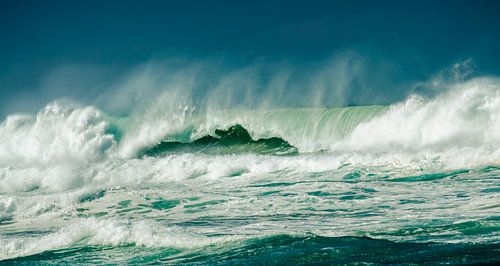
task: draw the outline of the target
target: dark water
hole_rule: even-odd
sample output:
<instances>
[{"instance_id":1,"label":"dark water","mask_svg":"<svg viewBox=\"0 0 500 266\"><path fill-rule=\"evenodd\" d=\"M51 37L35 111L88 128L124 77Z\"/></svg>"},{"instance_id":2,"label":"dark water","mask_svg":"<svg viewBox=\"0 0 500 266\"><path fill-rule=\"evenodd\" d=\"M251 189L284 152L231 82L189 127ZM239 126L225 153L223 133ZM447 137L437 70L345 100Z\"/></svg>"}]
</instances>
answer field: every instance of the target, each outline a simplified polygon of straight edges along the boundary
<instances>
[{"instance_id":1,"label":"dark water","mask_svg":"<svg viewBox=\"0 0 500 266\"><path fill-rule=\"evenodd\" d=\"M464 265L470 264L497 265L500 261L500 244L454 244L432 243L410 243L371 239L367 237L324 237L312 235L300 236L278 235L225 244L208 246L201 250L185 251L169 248L146 249L132 246L112 247L88 246L56 250L12 260L3 261L4 264L62 264L101 263L105 261L109 263L144 264L173 264L204 265L208 264L221 265L242 265L246 264L259 265L313 265L336 264L421 264Z\"/></svg>"}]
</instances>

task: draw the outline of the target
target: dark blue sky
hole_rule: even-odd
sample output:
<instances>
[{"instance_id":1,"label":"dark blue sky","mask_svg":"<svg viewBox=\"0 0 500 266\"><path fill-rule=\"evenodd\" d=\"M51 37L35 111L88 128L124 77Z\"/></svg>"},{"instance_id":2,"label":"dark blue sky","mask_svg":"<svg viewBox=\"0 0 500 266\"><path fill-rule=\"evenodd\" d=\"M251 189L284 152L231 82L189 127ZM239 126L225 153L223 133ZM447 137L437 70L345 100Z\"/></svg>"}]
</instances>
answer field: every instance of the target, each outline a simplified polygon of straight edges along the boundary
<instances>
[{"instance_id":1,"label":"dark blue sky","mask_svg":"<svg viewBox=\"0 0 500 266\"><path fill-rule=\"evenodd\" d=\"M125 0L79 1L44 1L2 0L0 7L0 104L21 95L34 93L40 81L52 69L65 64L84 64L105 66L111 75L152 59L180 56L190 58L222 57L229 65L242 66L260 60L277 63L284 61L290 64L307 65L344 51L354 51L372 62L389 62L395 70L386 77L397 84L425 79L436 72L460 60L472 58L480 74L500 74L500 2L479 0L469 1L245 1L132 1Z\"/></svg>"}]
</instances>

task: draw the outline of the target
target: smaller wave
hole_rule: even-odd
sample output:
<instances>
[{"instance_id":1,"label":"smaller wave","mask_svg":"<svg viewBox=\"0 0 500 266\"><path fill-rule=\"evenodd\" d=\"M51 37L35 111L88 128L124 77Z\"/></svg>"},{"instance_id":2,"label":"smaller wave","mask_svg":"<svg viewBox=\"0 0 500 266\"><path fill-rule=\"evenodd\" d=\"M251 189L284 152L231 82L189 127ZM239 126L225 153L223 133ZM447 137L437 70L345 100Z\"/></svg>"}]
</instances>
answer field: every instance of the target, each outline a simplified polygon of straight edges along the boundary
<instances>
[{"instance_id":1,"label":"smaller wave","mask_svg":"<svg viewBox=\"0 0 500 266\"><path fill-rule=\"evenodd\" d=\"M248 153L252 153L270 155L297 155L299 150L283 139L278 137L264 138L253 140L248 131L242 125L237 124L225 130L221 129L215 129L215 136L207 135L188 143L173 141L163 141L156 145L145 149L139 153L140 157L147 156L160 156L171 153L192 152L199 152L211 154L225 154Z\"/></svg>"},{"instance_id":2,"label":"smaller wave","mask_svg":"<svg viewBox=\"0 0 500 266\"><path fill-rule=\"evenodd\" d=\"M184 241L161 240L160 236L148 235L137 237L127 232L127 238L114 236L109 240L96 242L95 240L110 236L114 230L101 236L92 236L86 243L93 242L86 248L81 246L52 249L30 255L12 258L4 262L11 263L26 263L61 262L76 264L89 261L89 258L109 258L110 254L115 261L126 264L147 263L157 264L162 263L171 264L210 265L214 264L221 265L304 265L317 264L334 265L383 264L441 264L464 265L476 264L487 265L498 265L499 244L460 243L419 243L397 242L366 237L355 237L351 236L337 237L327 237L315 235L274 235L250 238L246 240L242 239L227 239L220 241L203 241L199 243L188 241L186 235L183 240L191 243L187 245ZM148 245L149 238L158 241L160 245ZM104 233L104 228L98 233ZM74 255L77 250L79 255ZM134 242L129 243L132 238ZM129 252L134 249L134 253Z\"/></svg>"},{"instance_id":3,"label":"smaller wave","mask_svg":"<svg viewBox=\"0 0 500 266\"><path fill-rule=\"evenodd\" d=\"M149 221L141 221L133 222L125 220L109 219L101 220L94 218L88 218L79 220L54 232L35 232L31 235L20 235L14 238L3 238L0 234L0 264L5 260L29 256L46 252L82 246L107 246L118 247L134 245L135 246L148 248L165 247L187 249L199 248L218 243L234 240L238 240L238 237L205 237L191 234L177 227L163 227L160 223Z\"/></svg>"},{"instance_id":4,"label":"smaller wave","mask_svg":"<svg viewBox=\"0 0 500 266\"><path fill-rule=\"evenodd\" d=\"M265 237L246 240L230 247L226 246L205 249L201 251L162 260L164 262L179 264L184 263L198 265L205 264L244 265L302 265L319 264L323 265L380 264L451 264L456 265L471 264L496 265L499 261L498 244L476 244L434 243L430 242L424 243L392 242L393 241L363 237L344 236L340 237L327 237L315 235L296 236L292 235L275 235Z\"/></svg>"}]
</instances>

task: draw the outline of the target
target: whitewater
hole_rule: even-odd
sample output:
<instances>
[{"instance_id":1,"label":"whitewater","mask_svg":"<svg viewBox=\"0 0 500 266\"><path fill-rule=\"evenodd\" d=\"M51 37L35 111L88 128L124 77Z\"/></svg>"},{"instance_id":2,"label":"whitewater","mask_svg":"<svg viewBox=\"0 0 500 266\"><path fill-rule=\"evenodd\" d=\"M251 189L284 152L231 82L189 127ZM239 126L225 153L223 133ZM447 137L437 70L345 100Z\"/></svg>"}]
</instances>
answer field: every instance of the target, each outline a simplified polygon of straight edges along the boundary
<instances>
[{"instance_id":1,"label":"whitewater","mask_svg":"<svg viewBox=\"0 0 500 266\"><path fill-rule=\"evenodd\" d=\"M200 108L173 93L171 99L126 115L117 115L98 107L67 100L51 101L35 114L10 114L0 124L0 264L77 264L81 263L156 264L330 264L372 263L377 264L433 263L438 264L498 264L500 258L500 78L480 77L455 83L433 96L411 95L404 101L387 105L299 108L249 108L242 106L227 108Z\"/></svg>"}]
</instances>

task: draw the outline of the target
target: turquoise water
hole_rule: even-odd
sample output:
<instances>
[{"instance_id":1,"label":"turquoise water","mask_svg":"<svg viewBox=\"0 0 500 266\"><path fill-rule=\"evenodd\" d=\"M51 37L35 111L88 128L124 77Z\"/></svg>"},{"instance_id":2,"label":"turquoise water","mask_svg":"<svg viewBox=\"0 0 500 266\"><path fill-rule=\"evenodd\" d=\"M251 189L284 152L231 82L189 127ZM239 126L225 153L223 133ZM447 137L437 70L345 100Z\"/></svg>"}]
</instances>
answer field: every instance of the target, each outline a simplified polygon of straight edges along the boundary
<instances>
[{"instance_id":1,"label":"turquoise water","mask_svg":"<svg viewBox=\"0 0 500 266\"><path fill-rule=\"evenodd\" d=\"M405 102L389 106L301 109L235 110L152 116L148 113L118 118L106 115L95 107L70 106L56 102L48 105L36 115L11 115L0 126L0 235L0 264L169 264L206 265L276 264L281 265L314 264L500 264L500 250L500 104L497 87L470 86L431 100L411 98Z\"/></svg>"},{"instance_id":2,"label":"turquoise water","mask_svg":"<svg viewBox=\"0 0 500 266\"><path fill-rule=\"evenodd\" d=\"M361 262L386 264L397 263L441 263L445 264L498 263L500 248L500 223L498 194L500 190L499 178L500 170L492 167L398 177L399 171L392 172L385 168L361 168L346 166L336 170L316 171L284 170L272 169L256 177L236 168L215 179L195 177L180 181L145 183L119 188L111 188L80 194L78 201L65 205L64 198L78 191L65 194L37 191L25 192L13 195L27 201L54 200L40 216L25 220L4 220L2 224L2 255L6 257L5 263L44 264L105 263L230 264L337 264ZM271 160L273 165L279 164L282 159L304 164L327 159L327 155L305 155L292 158L252 158L256 164ZM227 155L213 160L223 163L243 159L236 155ZM204 155L178 155L184 157L170 160L202 160ZM158 164L163 159L150 159L152 164Z\"/></svg>"}]
</instances>

